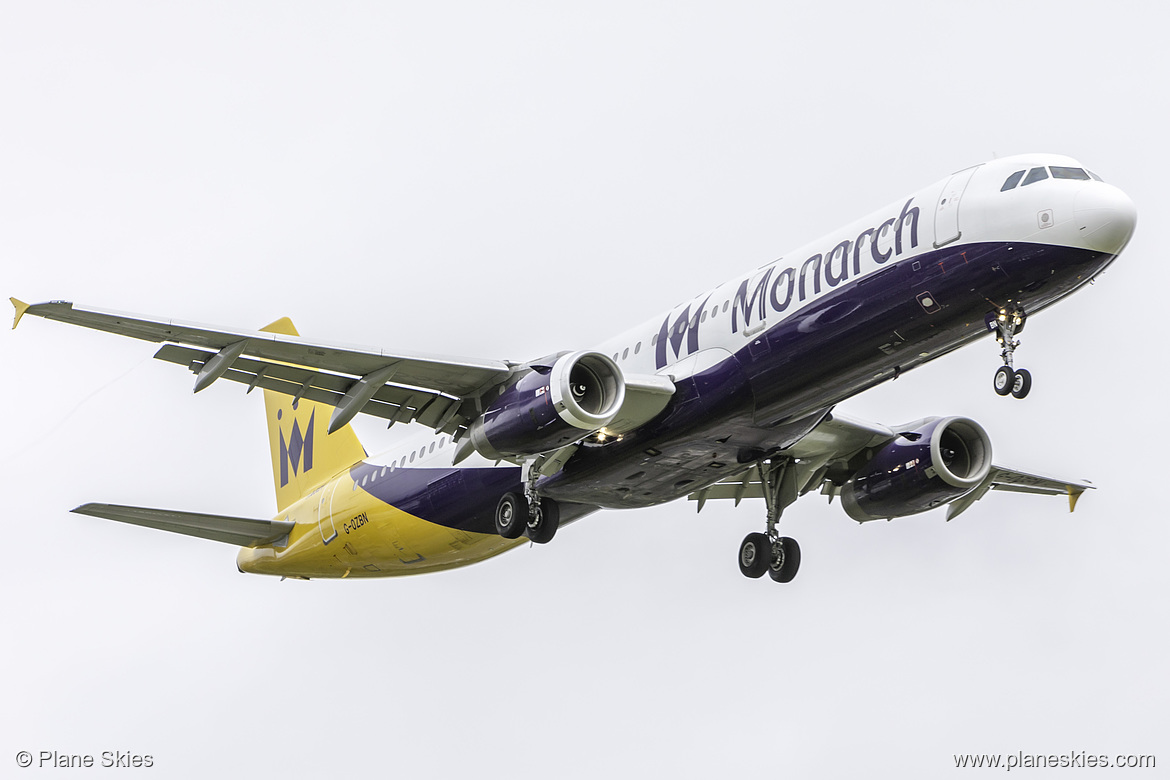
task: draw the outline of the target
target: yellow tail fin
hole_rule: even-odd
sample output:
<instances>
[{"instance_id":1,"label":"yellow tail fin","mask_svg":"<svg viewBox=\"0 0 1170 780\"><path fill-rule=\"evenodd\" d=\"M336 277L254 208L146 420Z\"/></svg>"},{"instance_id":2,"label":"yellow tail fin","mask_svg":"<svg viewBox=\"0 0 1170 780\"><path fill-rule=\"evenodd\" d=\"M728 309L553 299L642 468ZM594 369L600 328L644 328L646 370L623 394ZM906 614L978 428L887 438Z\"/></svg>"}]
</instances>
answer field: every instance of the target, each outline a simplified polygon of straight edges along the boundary
<instances>
[{"instance_id":1,"label":"yellow tail fin","mask_svg":"<svg viewBox=\"0 0 1170 780\"><path fill-rule=\"evenodd\" d=\"M264 395L278 511L282 511L338 473L364 458L366 453L352 428L348 424L331 435L327 432L333 406L305 400L294 402L292 396L264 389ZM299 335L289 318L283 318L261 329L263 331L295 336Z\"/></svg>"}]
</instances>

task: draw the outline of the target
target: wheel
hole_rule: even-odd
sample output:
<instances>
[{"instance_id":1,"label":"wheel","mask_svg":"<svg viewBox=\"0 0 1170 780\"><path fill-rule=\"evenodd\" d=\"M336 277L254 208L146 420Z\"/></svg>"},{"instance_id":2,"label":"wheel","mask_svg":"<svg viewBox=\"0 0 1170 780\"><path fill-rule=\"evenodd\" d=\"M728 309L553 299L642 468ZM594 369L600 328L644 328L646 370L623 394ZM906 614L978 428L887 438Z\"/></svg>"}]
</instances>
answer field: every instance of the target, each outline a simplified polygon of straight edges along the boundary
<instances>
[{"instance_id":1,"label":"wheel","mask_svg":"<svg viewBox=\"0 0 1170 780\"><path fill-rule=\"evenodd\" d=\"M766 534L760 533L747 534L741 545L739 552L739 564L741 573L750 578L760 578L769 567L771 559L771 544Z\"/></svg>"},{"instance_id":2,"label":"wheel","mask_svg":"<svg viewBox=\"0 0 1170 780\"><path fill-rule=\"evenodd\" d=\"M780 537L780 553L779 560L772 558L768 571L769 575L775 582L786 583L792 581L799 570L801 559L800 548L796 540L788 537Z\"/></svg>"},{"instance_id":3,"label":"wheel","mask_svg":"<svg viewBox=\"0 0 1170 780\"><path fill-rule=\"evenodd\" d=\"M1013 384L1011 390L1011 395L1018 399L1022 399L1027 396L1030 390L1032 383L1030 372L1025 369L1020 369L1015 371Z\"/></svg>"},{"instance_id":4,"label":"wheel","mask_svg":"<svg viewBox=\"0 0 1170 780\"><path fill-rule=\"evenodd\" d=\"M531 516L526 519L525 527L528 538L536 544L545 544L552 540L559 528L559 508L555 501L548 499L540 499L540 506L541 510L538 522L534 525Z\"/></svg>"},{"instance_id":5,"label":"wheel","mask_svg":"<svg viewBox=\"0 0 1170 780\"><path fill-rule=\"evenodd\" d=\"M1001 396L1005 396L1012 392L1015 374L1012 368L1006 365L1001 367L995 372L994 383L995 392Z\"/></svg>"},{"instance_id":6,"label":"wheel","mask_svg":"<svg viewBox=\"0 0 1170 780\"><path fill-rule=\"evenodd\" d=\"M495 527L498 534L507 539L518 539L525 529L528 512L525 500L516 494L510 492L504 494L497 505L495 516Z\"/></svg>"}]
</instances>

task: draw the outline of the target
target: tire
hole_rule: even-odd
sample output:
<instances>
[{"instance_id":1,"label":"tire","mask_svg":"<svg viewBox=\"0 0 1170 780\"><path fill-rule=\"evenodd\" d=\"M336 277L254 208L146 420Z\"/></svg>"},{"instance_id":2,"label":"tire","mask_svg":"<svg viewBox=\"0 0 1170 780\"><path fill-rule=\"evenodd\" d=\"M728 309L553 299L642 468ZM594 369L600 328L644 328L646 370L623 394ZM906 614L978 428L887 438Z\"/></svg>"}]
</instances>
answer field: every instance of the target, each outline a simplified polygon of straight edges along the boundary
<instances>
[{"instance_id":1,"label":"tire","mask_svg":"<svg viewBox=\"0 0 1170 780\"><path fill-rule=\"evenodd\" d=\"M553 539L559 527L559 506L552 499L540 499L541 513L539 525L533 526L530 520L526 518L525 525L525 532L531 541L538 544L546 544Z\"/></svg>"},{"instance_id":2,"label":"tire","mask_svg":"<svg viewBox=\"0 0 1170 780\"><path fill-rule=\"evenodd\" d=\"M796 540L789 537L781 537L780 542L783 553L782 565L778 568L771 562L768 571L770 577L775 581L781 583L787 583L792 581L798 572L801 561L801 553L800 548Z\"/></svg>"},{"instance_id":3,"label":"tire","mask_svg":"<svg viewBox=\"0 0 1170 780\"><path fill-rule=\"evenodd\" d=\"M1011 395L1018 399L1022 399L1026 397L1030 391L1032 384L1032 379L1029 371L1025 369L1020 369L1015 372L1014 379L1011 391Z\"/></svg>"},{"instance_id":4,"label":"tire","mask_svg":"<svg viewBox=\"0 0 1170 780\"><path fill-rule=\"evenodd\" d=\"M516 494L510 492L504 494L497 505L494 518L496 531L502 538L513 539L519 538L524 531L526 526L528 512L525 500Z\"/></svg>"},{"instance_id":5,"label":"tire","mask_svg":"<svg viewBox=\"0 0 1170 780\"><path fill-rule=\"evenodd\" d=\"M998 395L1005 396L1012 392L1015 377L1015 373L1011 367L1004 365L999 368L995 373L994 380L994 387L995 391Z\"/></svg>"},{"instance_id":6,"label":"tire","mask_svg":"<svg viewBox=\"0 0 1170 780\"><path fill-rule=\"evenodd\" d=\"M771 562L771 543L766 534L760 533L747 534L741 545L739 552L739 565L741 573L745 576L751 578L760 578L768 569Z\"/></svg>"}]
</instances>

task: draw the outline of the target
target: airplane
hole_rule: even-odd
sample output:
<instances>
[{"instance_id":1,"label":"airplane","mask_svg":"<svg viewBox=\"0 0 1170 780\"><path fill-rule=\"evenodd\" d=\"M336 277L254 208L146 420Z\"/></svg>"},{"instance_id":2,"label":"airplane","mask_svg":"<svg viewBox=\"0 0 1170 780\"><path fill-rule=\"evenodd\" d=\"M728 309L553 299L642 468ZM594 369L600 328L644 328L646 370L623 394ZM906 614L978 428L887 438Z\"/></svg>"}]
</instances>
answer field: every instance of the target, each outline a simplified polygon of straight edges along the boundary
<instances>
[{"instance_id":1,"label":"airplane","mask_svg":"<svg viewBox=\"0 0 1170 780\"><path fill-rule=\"evenodd\" d=\"M1137 210L1127 195L1069 156L1030 153L969 166L784 256L712 288L591 349L560 352L524 362L460 358L324 343L300 337L287 317L257 331L223 328L80 306L60 301L30 305L13 298L15 328L26 314L163 344L154 357L192 370L197 393L221 379L263 389L277 505L276 517L266 520L97 503L77 507L74 512L238 545L238 571L299 579L396 576L438 571L479 562L526 543L548 544L560 528L600 510L645 507L689 497L700 512L710 500L765 499L762 528L740 544L737 561L744 576L790 582L801 566L800 544L778 530L783 512L803 495L819 491L857 522L905 517L945 506L950 521L992 490L1068 496L1070 511L1091 484L1011 469L994 463L990 438L980 423L962 416L930 417L893 427L856 420L834 410L842 401L991 334L1002 356L991 383L996 394L1024 399L1033 377L1013 361L1029 318L1093 281L1122 252L1134 232ZM349 423L358 413L430 429L426 439L378 457L368 456Z\"/></svg>"}]
</instances>

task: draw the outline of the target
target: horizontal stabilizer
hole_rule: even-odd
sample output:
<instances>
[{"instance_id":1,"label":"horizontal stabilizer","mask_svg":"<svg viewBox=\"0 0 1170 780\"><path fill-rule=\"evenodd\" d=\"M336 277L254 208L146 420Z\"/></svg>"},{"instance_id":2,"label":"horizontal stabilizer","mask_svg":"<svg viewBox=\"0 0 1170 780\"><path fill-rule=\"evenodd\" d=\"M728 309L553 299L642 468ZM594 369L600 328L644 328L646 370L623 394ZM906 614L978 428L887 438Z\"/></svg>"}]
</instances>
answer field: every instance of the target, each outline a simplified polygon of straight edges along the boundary
<instances>
[{"instance_id":1,"label":"horizontal stabilizer","mask_svg":"<svg viewBox=\"0 0 1170 780\"><path fill-rule=\"evenodd\" d=\"M95 503L89 503L71 510L76 513L227 543L243 547L256 547L271 544L282 546L287 543L287 536L295 524L288 521L265 520Z\"/></svg>"}]
</instances>

